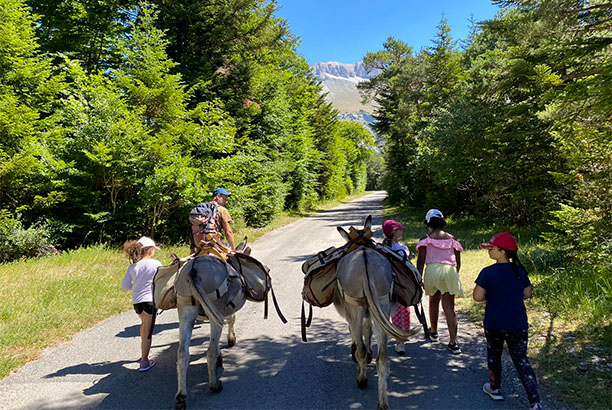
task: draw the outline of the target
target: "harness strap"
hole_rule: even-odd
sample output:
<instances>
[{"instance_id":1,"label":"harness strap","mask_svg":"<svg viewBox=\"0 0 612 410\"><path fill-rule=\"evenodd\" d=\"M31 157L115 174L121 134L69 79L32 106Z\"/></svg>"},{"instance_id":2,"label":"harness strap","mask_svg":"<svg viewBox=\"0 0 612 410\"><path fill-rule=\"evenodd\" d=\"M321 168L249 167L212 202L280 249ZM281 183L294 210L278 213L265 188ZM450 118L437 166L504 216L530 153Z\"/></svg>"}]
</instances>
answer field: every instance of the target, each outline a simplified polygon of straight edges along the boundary
<instances>
[{"instance_id":1,"label":"harness strap","mask_svg":"<svg viewBox=\"0 0 612 410\"><path fill-rule=\"evenodd\" d=\"M418 304L414 306L415 308L415 313L424 330L425 336L427 340L431 341L430 334L423 308L421 302L418 303Z\"/></svg>"},{"instance_id":2,"label":"harness strap","mask_svg":"<svg viewBox=\"0 0 612 410\"><path fill-rule=\"evenodd\" d=\"M196 302L193 296L185 296L179 295L177 292L177 306L178 304L182 305L186 305L195 306L196 304Z\"/></svg>"},{"instance_id":3,"label":"harness strap","mask_svg":"<svg viewBox=\"0 0 612 410\"><path fill-rule=\"evenodd\" d=\"M302 299L301 314L301 334L302 340L303 342L307 342L306 331L306 322L304 304L304 299Z\"/></svg>"},{"instance_id":4,"label":"harness strap","mask_svg":"<svg viewBox=\"0 0 612 410\"><path fill-rule=\"evenodd\" d=\"M279 315L279 317L283 323L283 324L287 323L287 320L282 313L280 309L273 289L271 283L270 284L270 288L272 295L273 302L278 315ZM266 296L266 300L267 302L267 298ZM312 312L312 308L311 306L311 310Z\"/></svg>"},{"instance_id":5,"label":"harness strap","mask_svg":"<svg viewBox=\"0 0 612 410\"><path fill-rule=\"evenodd\" d=\"M360 298L355 298L347 294L346 294L339 281L337 283L338 289L344 300L348 303L353 305L362 306L367 306L367 300L365 296L364 296Z\"/></svg>"}]
</instances>

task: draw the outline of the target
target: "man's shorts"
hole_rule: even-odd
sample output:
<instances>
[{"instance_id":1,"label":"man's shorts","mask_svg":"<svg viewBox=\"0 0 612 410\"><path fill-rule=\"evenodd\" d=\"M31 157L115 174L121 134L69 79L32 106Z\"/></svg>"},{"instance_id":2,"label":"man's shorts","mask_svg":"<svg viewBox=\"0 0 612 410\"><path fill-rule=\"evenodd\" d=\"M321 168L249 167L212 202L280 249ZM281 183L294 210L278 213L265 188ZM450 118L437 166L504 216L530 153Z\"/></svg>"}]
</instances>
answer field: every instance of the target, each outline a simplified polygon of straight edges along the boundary
<instances>
[{"instance_id":1,"label":"man's shorts","mask_svg":"<svg viewBox=\"0 0 612 410\"><path fill-rule=\"evenodd\" d=\"M133 304L135 312L139 315L144 311L147 315L152 315L154 314L156 310L152 302L140 302L142 303Z\"/></svg>"}]
</instances>

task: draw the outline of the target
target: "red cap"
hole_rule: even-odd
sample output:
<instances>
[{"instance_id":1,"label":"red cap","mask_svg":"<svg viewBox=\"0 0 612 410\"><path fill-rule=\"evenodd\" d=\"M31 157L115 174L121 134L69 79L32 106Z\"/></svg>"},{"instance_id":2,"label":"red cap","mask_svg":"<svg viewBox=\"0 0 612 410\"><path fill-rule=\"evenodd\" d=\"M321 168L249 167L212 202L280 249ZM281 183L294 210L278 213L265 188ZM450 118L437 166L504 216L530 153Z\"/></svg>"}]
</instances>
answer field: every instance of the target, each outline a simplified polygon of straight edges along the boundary
<instances>
[{"instance_id":1,"label":"red cap","mask_svg":"<svg viewBox=\"0 0 612 410\"><path fill-rule=\"evenodd\" d=\"M386 235L398 229L405 229L406 227L398 223L397 221L393 220L385 220L382 225L383 233Z\"/></svg>"},{"instance_id":2,"label":"red cap","mask_svg":"<svg viewBox=\"0 0 612 410\"><path fill-rule=\"evenodd\" d=\"M490 241L485 243L481 243L480 246L484 248L490 248L494 246L498 247L505 250L514 251L518 251L517 243L514 237L510 233L506 232L503 232L498 234L494 235Z\"/></svg>"}]
</instances>

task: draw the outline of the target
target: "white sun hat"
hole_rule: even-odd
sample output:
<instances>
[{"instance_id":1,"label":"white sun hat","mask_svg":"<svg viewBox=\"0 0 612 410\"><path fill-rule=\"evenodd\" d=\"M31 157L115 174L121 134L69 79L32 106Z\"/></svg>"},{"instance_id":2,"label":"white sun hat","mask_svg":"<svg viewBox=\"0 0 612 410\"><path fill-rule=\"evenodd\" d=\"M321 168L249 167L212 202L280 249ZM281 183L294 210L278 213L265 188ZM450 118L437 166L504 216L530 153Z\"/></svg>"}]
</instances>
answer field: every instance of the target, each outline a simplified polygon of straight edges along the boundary
<instances>
[{"instance_id":1,"label":"white sun hat","mask_svg":"<svg viewBox=\"0 0 612 410\"><path fill-rule=\"evenodd\" d=\"M160 248L156 246L155 242L150 238L145 236L143 236L137 241L144 247L142 248L152 247L156 249L160 249Z\"/></svg>"}]
</instances>

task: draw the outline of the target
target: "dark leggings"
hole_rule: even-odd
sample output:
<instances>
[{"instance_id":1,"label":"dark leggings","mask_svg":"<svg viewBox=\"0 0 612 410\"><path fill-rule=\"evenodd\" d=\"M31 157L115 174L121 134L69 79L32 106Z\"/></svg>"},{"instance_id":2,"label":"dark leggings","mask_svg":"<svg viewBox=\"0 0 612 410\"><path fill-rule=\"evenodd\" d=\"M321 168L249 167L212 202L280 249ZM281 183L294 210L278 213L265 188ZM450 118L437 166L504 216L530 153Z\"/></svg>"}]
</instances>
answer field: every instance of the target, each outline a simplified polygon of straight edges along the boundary
<instances>
[{"instance_id":1,"label":"dark leggings","mask_svg":"<svg viewBox=\"0 0 612 410\"><path fill-rule=\"evenodd\" d=\"M489 374L491 388L494 390L501 388L502 360L503 345L506 340L511 358L527 394L529 401L531 405L540 401L538 393L536 376L527 358L527 350L528 334L527 329L510 329L506 330L490 329L485 329L485 333L487 341L487 354Z\"/></svg>"}]
</instances>

